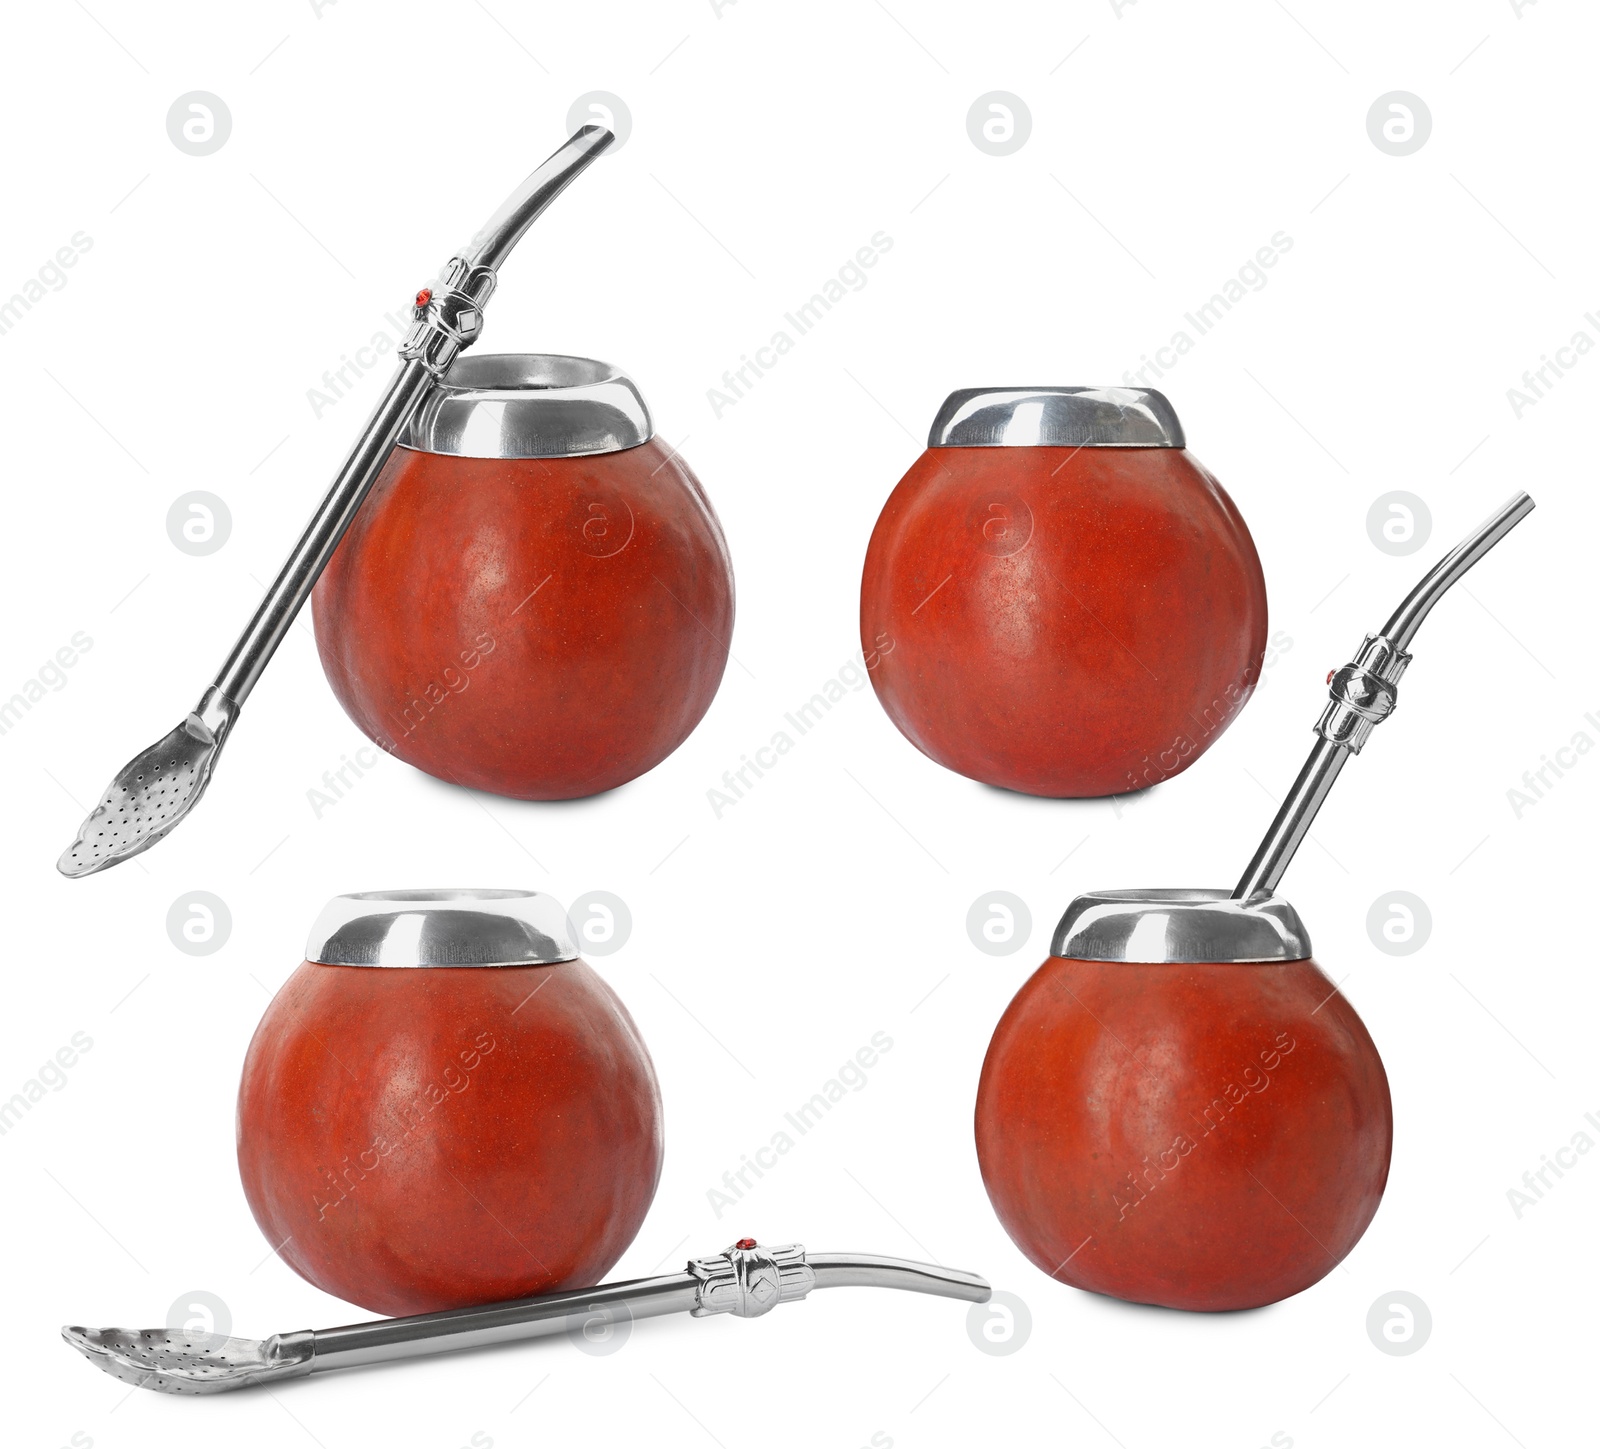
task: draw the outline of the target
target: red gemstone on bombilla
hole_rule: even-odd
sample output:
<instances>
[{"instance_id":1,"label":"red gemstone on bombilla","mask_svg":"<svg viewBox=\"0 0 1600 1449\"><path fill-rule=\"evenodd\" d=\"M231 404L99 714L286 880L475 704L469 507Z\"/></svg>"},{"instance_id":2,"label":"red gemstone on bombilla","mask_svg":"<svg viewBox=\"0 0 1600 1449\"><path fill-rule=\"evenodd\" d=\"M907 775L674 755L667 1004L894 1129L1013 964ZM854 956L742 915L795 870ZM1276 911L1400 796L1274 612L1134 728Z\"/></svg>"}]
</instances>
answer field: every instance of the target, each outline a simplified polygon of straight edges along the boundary
<instances>
[{"instance_id":1,"label":"red gemstone on bombilla","mask_svg":"<svg viewBox=\"0 0 1600 1449\"><path fill-rule=\"evenodd\" d=\"M751 1250L757 1248L757 1241L753 1238L742 1238L736 1242L735 1248L739 1250Z\"/></svg>"},{"instance_id":2,"label":"red gemstone on bombilla","mask_svg":"<svg viewBox=\"0 0 1600 1449\"><path fill-rule=\"evenodd\" d=\"M415 305L419 307L425 307L430 303L432 295L431 289L424 287L417 292L415 300Z\"/></svg>"}]
</instances>

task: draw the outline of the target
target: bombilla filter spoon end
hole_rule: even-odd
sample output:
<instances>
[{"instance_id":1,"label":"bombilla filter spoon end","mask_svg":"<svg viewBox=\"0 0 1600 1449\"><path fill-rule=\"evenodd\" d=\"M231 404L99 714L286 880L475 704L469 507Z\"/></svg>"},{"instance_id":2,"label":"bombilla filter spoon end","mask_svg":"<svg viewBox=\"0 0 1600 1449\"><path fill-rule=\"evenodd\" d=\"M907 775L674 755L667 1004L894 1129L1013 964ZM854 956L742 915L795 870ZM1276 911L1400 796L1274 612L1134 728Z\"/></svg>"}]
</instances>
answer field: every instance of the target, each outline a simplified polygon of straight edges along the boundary
<instances>
[{"instance_id":1,"label":"bombilla filter spoon end","mask_svg":"<svg viewBox=\"0 0 1600 1449\"><path fill-rule=\"evenodd\" d=\"M166 736L134 757L117 774L57 862L59 873L74 879L97 873L146 851L159 842L195 807L209 784L214 766L238 711L238 706L213 686L194 710Z\"/></svg>"}]
</instances>

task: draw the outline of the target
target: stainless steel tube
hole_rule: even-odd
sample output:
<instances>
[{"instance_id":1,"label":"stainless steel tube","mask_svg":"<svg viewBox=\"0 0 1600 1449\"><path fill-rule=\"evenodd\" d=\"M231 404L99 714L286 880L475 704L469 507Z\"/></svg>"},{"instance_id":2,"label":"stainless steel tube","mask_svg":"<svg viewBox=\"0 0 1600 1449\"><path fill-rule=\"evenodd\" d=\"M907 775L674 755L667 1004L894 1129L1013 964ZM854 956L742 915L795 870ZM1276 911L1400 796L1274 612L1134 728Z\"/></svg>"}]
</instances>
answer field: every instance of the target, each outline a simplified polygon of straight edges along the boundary
<instances>
[{"instance_id":1,"label":"stainless steel tube","mask_svg":"<svg viewBox=\"0 0 1600 1449\"><path fill-rule=\"evenodd\" d=\"M694 1310L698 1300L698 1283L689 1273L674 1274L552 1294L531 1299L314 1331L311 1372L401 1359L562 1333L592 1311L610 1309L622 1318L640 1318Z\"/></svg>"},{"instance_id":2,"label":"stainless steel tube","mask_svg":"<svg viewBox=\"0 0 1600 1449\"><path fill-rule=\"evenodd\" d=\"M1246 899L1255 895L1272 893L1309 830L1316 815L1349 756L1349 749L1319 737L1288 796L1284 800L1272 824L1233 892L1233 899Z\"/></svg>"},{"instance_id":3,"label":"stainless steel tube","mask_svg":"<svg viewBox=\"0 0 1600 1449\"><path fill-rule=\"evenodd\" d=\"M808 1252L797 1244L767 1250L746 1239L721 1255L693 1261L684 1272L544 1295L534 1298L310 1332L311 1355L303 1373L369 1364L581 1330L588 1316L599 1313L624 1321L686 1311L702 1316L730 1313L744 1317L760 1316L781 1302L799 1300L815 1289L838 1287L889 1288L977 1302L988 1301L991 1288L981 1276L966 1271L878 1255ZM304 1347L304 1335L285 1335L287 1348Z\"/></svg>"},{"instance_id":4,"label":"stainless steel tube","mask_svg":"<svg viewBox=\"0 0 1600 1449\"><path fill-rule=\"evenodd\" d=\"M319 1330L311 1334L313 1352L309 1372L381 1362L557 1334L580 1326L588 1314L608 1311L625 1320L698 1310L703 1314L713 1310L701 1276L686 1272L543 1295L536 1298ZM971 1272L882 1256L788 1250L811 1273L793 1297L821 1288L856 1287L897 1289L977 1302L987 1301L991 1290L985 1279Z\"/></svg>"},{"instance_id":5,"label":"stainless steel tube","mask_svg":"<svg viewBox=\"0 0 1600 1449\"><path fill-rule=\"evenodd\" d=\"M1527 492L1520 492L1449 553L1420 581L1387 622L1382 632L1400 651L1407 649L1424 619L1441 597L1518 523L1534 509L1535 503Z\"/></svg>"},{"instance_id":6,"label":"stainless steel tube","mask_svg":"<svg viewBox=\"0 0 1600 1449\"><path fill-rule=\"evenodd\" d=\"M235 706L243 704L305 602L327 562L371 488L398 435L432 383L432 375L420 360L413 358L401 362L325 498L319 506L213 683Z\"/></svg>"},{"instance_id":7,"label":"stainless steel tube","mask_svg":"<svg viewBox=\"0 0 1600 1449\"><path fill-rule=\"evenodd\" d=\"M807 1255L807 1261L816 1273L816 1287L875 1287L933 1294L973 1302L987 1302L991 1293L990 1285L981 1276L967 1271L873 1255L813 1253Z\"/></svg>"},{"instance_id":8,"label":"stainless steel tube","mask_svg":"<svg viewBox=\"0 0 1600 1449\"><path fill-rule=\"evenodd\" d=\"M614 140L612 131L592 125L581 128L527 177L519 188L474 236L460 254L471 269L485 268L495 272L532 224L578 174Z\"/></svg>"}]
</instances>

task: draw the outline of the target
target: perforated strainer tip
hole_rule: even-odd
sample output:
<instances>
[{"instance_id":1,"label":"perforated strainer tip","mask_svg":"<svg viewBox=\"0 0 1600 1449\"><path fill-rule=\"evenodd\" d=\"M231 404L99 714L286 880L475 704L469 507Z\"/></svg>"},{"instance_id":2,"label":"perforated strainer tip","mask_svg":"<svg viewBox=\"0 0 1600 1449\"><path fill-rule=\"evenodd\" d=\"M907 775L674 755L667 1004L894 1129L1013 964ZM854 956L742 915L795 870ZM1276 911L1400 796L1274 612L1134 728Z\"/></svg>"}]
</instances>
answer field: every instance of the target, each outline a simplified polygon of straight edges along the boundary
<instances>
[{"instance_id":1,"label":"perforated strainer tip","mask_svg":"<svg viewBox=\"0 0 1600 1449\"><path fill-rule=\"evenodd\" d=\"M309 1347L298 1353L286 1352L277 1340L262 1341L158 1329L89 1328L69 1325L61 1329L63 1339L104 1372L134 1386L181 1394L206 1394L241 1387L254 1382L293 1375L309 1362Z\"/></svg>"},{"instance_id":2,"label":"perforated strainer tip","mask_svg":"<svg viewBox=\"0 0 1600 1449\"><path fill-rule=\"evenodd\" d=\"M113 780L57 864L62 874L75 878L98 872L149 849L167 834L197 803L208 783L221 740L198 735L191 716L167 736L128 762Z\"/></svg>"}]
</instances>

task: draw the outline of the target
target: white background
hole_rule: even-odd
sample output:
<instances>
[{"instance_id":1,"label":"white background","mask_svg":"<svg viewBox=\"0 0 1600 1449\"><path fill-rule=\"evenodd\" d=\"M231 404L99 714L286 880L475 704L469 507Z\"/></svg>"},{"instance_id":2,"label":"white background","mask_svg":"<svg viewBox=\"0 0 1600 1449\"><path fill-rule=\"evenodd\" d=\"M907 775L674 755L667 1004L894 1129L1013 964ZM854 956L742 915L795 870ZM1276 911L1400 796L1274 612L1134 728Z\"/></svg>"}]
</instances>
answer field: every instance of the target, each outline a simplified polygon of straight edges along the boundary
<instances>
[{"instance_id":1,"label":"white background","mask_svg":"<svg viewBox=\"0 0 1600 1449\"><path fill-rule=\"evenodd\" d=\"M1517 418L1505 395L1596 308L1593 71L1600 21L1573 0L1436 3L951 3L527 3L84 3L16 7L7 15L1 296L17 289L80 230L94 245L0 343L8 468L0 696L10 697L81 630L93 645L0 740L10 980L0 1024L0 1095L10 1095L80 1030L94 1045L1 1142L8 1444L422 1446L582 1443L924 1445L1063 1438L1078 1445L1569 1444L1592 1433L1595 1152L1517 1218L1506 1193L1597 1115L1591 825L1600 758L1589 753L1518 819L1506 792L1580 731L1600 741L1594 638L1593 354ZM233 1102L244 1045L325 898L339 891L439 883L614 891L632 906L633 938L598 964L639 1020L663 1081L668 1149L656 1205L613 1277L671 1268L740 1236L926 1257L982 1271L1030 1307L1032 1337L1010 1357L978 1352L960 1304L880 1293L826 1294L763 1321L653 1322L612 1358L586 1357L563 1340L192 1401L139 1392L97 1374L57 1339L59 1323L158 1325L180 1295L218 1294L245 1336L361 1319L269 1257L234 1171ZM630 371L719 508L739 575L736 660L700 730L654 773L600 800L546 807L457 792L386 758L319 820L306 793L363 742L325 687L304 620L264 676L197 815L139 862L74 883L53 862L111 772L194 704L353 438L388 368L316 419L306 391L372 334L563 134L572 101L596 89L626 100L634 133L558 202L504 271L486 346L602 356ZM1372 1227L1339 1271L1294 1299L1254 1313L1201 1317L1119 1304L1052 1283L1015 1251L986 1204L971 1137L975 1082L991 1028L1081 888L1232 882L1309 746L1325 677L1457 537L1525 485L1541 506L1427 623L1397 716L1349 769L1284 887L1385 1055L1397 1119L1391 1184ZM1283 650L1253 702L1198 767L1132 801L1064 803L1005 796L935 768L897 734L868 691L853 695L720 821L705 792L853 658L860 563L873 521L947 390L980 384L1117 382L1280 229L1293 250L1160 384L1255 532ZM895 245L850 297L719 421L705 393L878 230ZM850 1099L720 1220L706 1193L879 1030L895 1045ZM1018 955L981 955L963 927L970 903L997 888L1029 902L1033 934ZM1367 537L1368 507L1393 488L1427 500L1434 536L1411 558L1386 556ZM967 138L968 106L997 88L1024 98L1034 129L1020 152L992 158ZM166 135L168 106L197 88L226 100L233 134L212 156L184 155ZM232 937L211 957L180 954L164 927L169 906L196 889L228 903ZM1368 1306L1394 1289L1419 1294L1434 1318L1423 1349L1394 1358L1368 1340ZM1372 101L1395 89L1424 98L1434 131L1415 155L1384 155L1365 129ZM168 542L167 508L194 488L227 500L233 536L205 559ZM1368 908L1395 889L1428 903L1433 934L1415 955L1387 956L1367 936Z\"/></svg>"}]
</instances>

